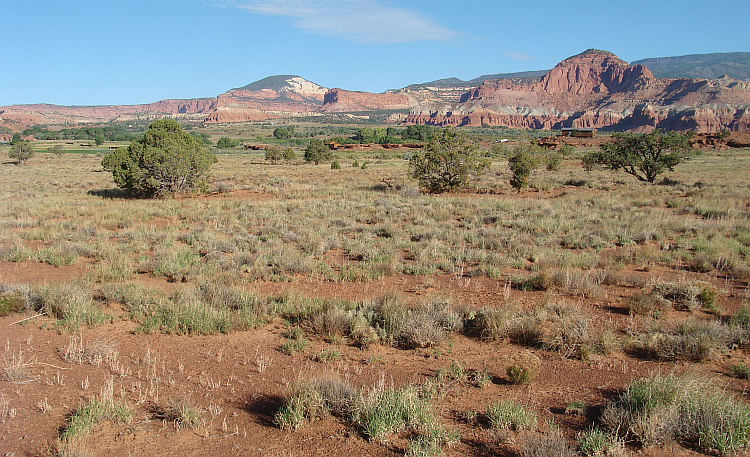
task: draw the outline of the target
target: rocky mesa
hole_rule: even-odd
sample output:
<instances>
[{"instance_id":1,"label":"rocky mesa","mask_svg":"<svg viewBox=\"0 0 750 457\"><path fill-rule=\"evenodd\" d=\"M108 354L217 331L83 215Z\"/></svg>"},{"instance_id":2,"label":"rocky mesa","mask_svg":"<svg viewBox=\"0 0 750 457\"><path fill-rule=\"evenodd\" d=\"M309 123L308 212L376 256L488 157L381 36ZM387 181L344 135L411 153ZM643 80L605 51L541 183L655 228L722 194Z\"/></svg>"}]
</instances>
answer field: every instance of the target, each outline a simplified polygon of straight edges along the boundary
<instances>
[{"instance_id":1,"label":"rocky mesa","mask_svg":"<svg viewBox=\"0 0 750 457\"><path fill-rule=\"evenodd\" d=\"M509 80L489 80L464 94L458 103L450 106L433 106L426 104L415 107L404 121L408 123L439 125L502 126L525 128L560 128L564 127L646 131L656 128L711 132L725 130L750 131L750 83L726 77L714 80L698 79L657 79L643 64L630 65L609 52L591 49L563 61L536 82L519 83Z\"/></svg>"},{"instance_id":2,"label":"rocky mesa","mask_svg":"<svg viewBox=\"0 0 750 457\"><path fill-rule=\"evenodd\" d=\"M166 117L186 117L208 123L227 123L264 120L273 118L347 112L378 111L403 111L390 117L391 121L413 124L468 126L497 126L556 129L564 127L640 131L648 131L656 128L705 132L750 130L750 82L724 76L717 79L682 78L678 79L658 78L644 65L627 63L610 52L591 49L564 60L540 77L536 74L498 79L455 80L451 78L379 93L351 91L337 88L329 89L295 75L272 76L228 91L213 98L169 100L143 105L92 106L20 105L0 107L0 125L15 131L37 124L68 125Z\"/></svg>"}]
</instances>

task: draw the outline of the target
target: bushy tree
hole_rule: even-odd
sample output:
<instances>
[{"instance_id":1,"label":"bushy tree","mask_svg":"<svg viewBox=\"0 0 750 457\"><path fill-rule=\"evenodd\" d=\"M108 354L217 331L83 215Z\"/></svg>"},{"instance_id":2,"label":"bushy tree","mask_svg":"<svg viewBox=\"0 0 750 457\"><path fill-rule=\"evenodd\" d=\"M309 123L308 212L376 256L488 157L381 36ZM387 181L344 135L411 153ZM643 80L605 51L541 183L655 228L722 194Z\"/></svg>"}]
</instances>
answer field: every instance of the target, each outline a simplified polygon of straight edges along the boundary
<instances>
[{"instance_id":1,"label":"bushy tree","mask_svg":"<svg viewBox=\"0 0 750 457\"><path fill-rule=\"evenodd\" d=\"M211 165L216 162L215 156L205 148L201 140L181 130L180 125L173 119L162 119L153 122L141 141L133 141L129 146L119 148L103 158L102 165L106 170L112 172L115 183L133 196L146 198L193 191L204 188L211 169Z\"/></svg>"},{"instance_id":2,"label":"bushy tree","mask_svg":"<svg viewBox=\"0 0 750 457\"><path fill-rule=\"evenodd\" d=\"M526 145L520 145L515 148L508 158L508 163L512 176L509 183L520 193L521 190L529 186L530 178L533 171L539 166L540 160L540 156L539 152L534 146Z\"/></svg>"},{"instance_id":3,"label":"bushy tree","mask_svg":"<svg viewBox=\"0 0 750 457\"><path fill-rule=\"evenodd\" d=\"M436 193L449 192L467 184L469 180L489 168L489 162L481 156L477 147L469 143L466 134L455 129L449 127L433 135L429 143L425 145L421 151L412 155L409 164L409 176L419 182L419 187L430 193Z\"/></svg>"},{"instance_id":4,"label":"bushy tree","mask_svg":"<svg viewBox=\"0 0 750 457\"><path fill-rule=\"evenodd\" d=\"M8 157L13 160L18 164L23 164L29 159L34 156L34 152L33 147L31 143L27 141L19 141L14 143L8 153Z\"/></svg>"},{"instance_id":5,"label":"bushy tree","mask_svg":"<svg viewBox=\"0 0 750 457\"><path fill-rule=\"evenodd\" d=\"M95 135L94 140L95 144L98 146L102 145L105 141L106 139L104 135L100 133Z\"/></svg>"},{"instance_id":6,"label":"bushy tree","mask_svg":"<svg viewBox=\"0 0 750 457\"><path fill-rule=\"evenodd\" d=\"M529 186L531 176L533 171L543 166L549 171L558 171L564 159L563 154L557 151L551 151L537 144L531 139L528 143L522 142L517 145L511 150L506 150L506 155L510 171L513 173L510 182L511 186L519 191Z\"/></svg>"},{"instance_id":7,"label":"bushy tree","mask_svg":"<svg viewBox=\"0 0 750 457\"><path fill-rule=\"evenodd\" d=\"M226 149L233 148L239 145L239 140L234 139L226 137L221 137L217 142L217 147L221 149Z\"/></svg>"},{"instance_id":8,"label":"bushy tree","mask_svg":"<svg viewBox=\"0 0 750 457\"><path fill-rule=\"evenodd\" d=\"M274 138L279 139L291 139L294 134L295 126L289 126L287 127L279 127L274 130L273 133Z\"/></svg>"},{"instance_id":9,"label":"bushy tree","mask_svg":"<svg viewBox=\"0 0 750 457\"><path fill-rule=\"evenodd\" d=\"M285 147L282 152L282 156L284 160L289 161L293 160L297 157L296 156L294 149L290 147Z\"/></svg>"},{"instance_id":10,"label":"bushy tree","mask_svg":"<svg viewBox=\"0 0 750 457\"><path fill-rule=\"evenodd\" d=\"M588 154L583 159L584 168L589 169L596 165L601 165L608 169L615 171L622 170L643 182L653 183L660 174L667 170L671 171L685 158L688 145L688 135L675 132L665 133L658 129L649 134L619 133L614 133L612 142L601 145L599 150Z\"/></svg>"},{"instance_id":11,"label":"bushy tree","mask_svg":"<svg viewBox=\"0 0 750 457\"><path fill-rule=\"evenodd\" d=\"M426 125L409 125L401 134L402 139L406 140L427 141L431 138L437 129L434 127Z\"/></svg>"},{"instance_id":12,"label":"bushy tree","mask_svg":"<svg viewBox=\"0 0 750 457\"><path fill-rule=\"evenodd\" d=\"M320 139L312 138L310 143L306 148L304 152L304 159L308 162L313 162L317 165L321 162L331 160L333 157L333 151Z\"/></svg>"},{"instance_id":13,"label":"bushy tree","mask_svg":"<svg viewBox=\"0 0 750 457\"><path fill-rule=\"evenodd\" d=\"M285 158L284 153L285 149L277 145L268 145L265 150L265 160L270 161L275 164L276 162ZM292 148L285 148L290 149Z\"/></svg>"},{"instance_id":14,"label":"bushy tree","mask_svg":"<svg viewBox=\"0 0 750 457\"><path fill-rule=\"evenodd\" d=\"M58 157L62 156L62 154L64 150L62 146L60 145L55 145L47 148L47 152L55 155Z\"/></svg>"}]
</instances>

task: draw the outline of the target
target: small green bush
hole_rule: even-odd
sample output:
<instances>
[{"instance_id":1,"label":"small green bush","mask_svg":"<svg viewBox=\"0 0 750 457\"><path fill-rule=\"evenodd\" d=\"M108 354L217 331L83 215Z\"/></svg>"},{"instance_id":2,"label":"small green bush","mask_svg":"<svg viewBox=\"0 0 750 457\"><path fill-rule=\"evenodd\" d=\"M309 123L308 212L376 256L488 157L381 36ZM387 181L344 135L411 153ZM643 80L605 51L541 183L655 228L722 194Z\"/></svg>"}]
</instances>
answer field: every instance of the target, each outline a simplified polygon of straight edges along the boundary
<instances>
[{"instance_id":1,"label":"small green bush","mask_svg":"<svg viewBox=\"0 0 750 457\"><path fill-rule=\"evenodd\" d=\"M530 178L533 171L539 166L541 153L542 155L544 150L540 146L528 144L519 144L514 150L508 158L508 163L512 176L510 180L510 185L520 193L521 190L529 186Z\"/></svg>"},{"instance_id":2,"label":"small green bush","mask_svg":"<svg viewBox=\"0 0 750 457\"><path fill-rule=\"evenodd\" d=\"M521 405L512 401L500 401L491 403L487 408L485 414L490 426L494 429L527 430L536 425L537 419L536 414L528 411Z\"/></svg>"},{"instance_id":3,"label":"small green bush","mask_svg":"<svg viewBox=\"0 0 750 457\"><path fill-rule=\"evenodd\" d=\"M730 376L741 379L750 379L750 365L741 362L736 364L728 366L728 371Z\"/></svg>"},{"instance_id":4,"label":"small green bush","mask_svg":"<svg viewBox=\"0 0 750 457\"><path fill-rule=\"evenodd\" d=\"M14 291L0 294L0 317L4 317L10 314L23 312L26 307L26 300L21 293Z\"/></svg>"},{"instance_id":5,"label":"small green bush","mask_svg":"<svg viewBox=\"0 0 750 457\"><path fill-rule=\"evenodd\" d=\"M111 320L111 317L105 315L94 300L91 286L83 283L61 283L41 286L35 291L34 301L37 308L45 311L48 315L57 319L56 325L64 331L75 332L83 325L94 326Z\"/></svg>"},{"instance_id":6,"label":"small green bush","mask_svg":"<svg viewBox=\"0 0 750 457\"><path fill-rule=\"evenodd\" d=\"M99 398L90 400L80 407L73 411L67 419L61 431L61 437L65 440L69 440L77 438L89 432L92 427L102 421L106 420L118 422L128 422L133 414L132 409L123 404L116 402L108 395L103 395Z\"/></svg>"},{"instance_id":7,"label":"small green bush","mask_svg":"<svg viewBox=\"0 0 750 457\"><path fill-rule=\"evenodd\" d=\"M597 427L591 428L579 433L576 437L576 439L580 453L588 457L623 457L627 455L624 443L620 439Z\"/></svg>"},{"instance_id":8,"label":"small green bush","mask_svg":"<svg viewBox=\"0 0 750 457\"><path fill-rule=\"evenodd\" d=\"M442 448L457 438L438 424L438 420L428 399L421 395L419 389L410 385L400 390L388 385L382 380L370 389L359 389L355 388L335 374L325 373L299 382L274 417L274 423L283 429L296 430L308 421L331 415L341 419L357 427L370 439L383 440L389 435L401 432L406 433L409 438L409 447L406 455L416 456L439 455Z\"/></svg>"}]
</instances>

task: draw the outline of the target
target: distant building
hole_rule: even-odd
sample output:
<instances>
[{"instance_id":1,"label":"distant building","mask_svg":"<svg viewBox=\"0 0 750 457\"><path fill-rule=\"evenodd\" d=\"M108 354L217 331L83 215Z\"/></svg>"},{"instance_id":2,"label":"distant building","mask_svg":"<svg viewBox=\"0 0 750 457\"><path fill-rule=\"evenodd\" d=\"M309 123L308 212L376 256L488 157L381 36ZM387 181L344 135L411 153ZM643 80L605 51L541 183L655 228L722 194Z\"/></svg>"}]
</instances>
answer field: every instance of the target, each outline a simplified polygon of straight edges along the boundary
<instances>
[{"instance_id":1,"label":"distant building","mask_svg":"<svg viewBox=\"0 0 750 457\"><path fill-rule=\"evenodd\" d=\"M592 138L596 137L596 129L590 128L562 128L561 131L560 136L566 136L582 138Z\"/></svg>"},{"instance_id":2,"label":"distant building","mask_svg":"<svg viewBox=\"0 0 750 457\"><path fill-rule=\"evenodd\" d=\"M331 150L338 150L341 146L342 145L332 140L329 141L326 141L324 144Z\"/></svg>"}]
</instances>

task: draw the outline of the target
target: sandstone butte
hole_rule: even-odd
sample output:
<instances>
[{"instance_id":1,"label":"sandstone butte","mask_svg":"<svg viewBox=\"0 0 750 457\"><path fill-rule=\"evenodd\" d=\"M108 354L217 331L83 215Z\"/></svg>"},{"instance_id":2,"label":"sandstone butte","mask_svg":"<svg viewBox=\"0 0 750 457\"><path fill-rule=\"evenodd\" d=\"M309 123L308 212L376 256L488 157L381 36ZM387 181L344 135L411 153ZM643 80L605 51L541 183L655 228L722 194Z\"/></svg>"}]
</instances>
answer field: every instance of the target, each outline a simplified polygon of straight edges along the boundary
<instances>
[{"instance_id":1,"label":"sandstone butte","mask_svg":"<svg viewBox=\"0 0 750 457\"><path fill-rule=\"evenodd\" d=\"M470 90L447 86L438 88L411 87L379 94L326 88L296 76L270 77L244 87L230 90L214 98L162 101L145 105L94 106L18 105L0 107L0 124L16 131L34 124L75 124L163 117L189 118L211 123L225 123L253 121L282 117L358 111L393 110L409 110L409 114L393 116L399 123L465 126L503 126L521 128L601 128L613 130L648 131L655 128L712 132L725 130L750 131L750 82L725 77L718 79L658 79L643 65L630 65L608 51L588 50L561 62L541 78L527 78L523 80L488 80Z\"/></svg>"},{"instance_id":2,"label":"sandstone butte","mask_svg":"<svg viewBox=\"0 0 750 457\"><path fill-rule=\"evenodd\" d=\"M538 81L527 83L516 83L506 80L489 80L463 95L458 103L447 109L433 109L429 105L413 108L405 122L437 125L502 126L525 128L609 128L613 130L647 131L657 127L667 130L695 130L701 132L712 132L724 130L750 131L750 83L725 77L717 80L693 79L658 79L643 65L630 65L606 51L589 50L561 62Z\"/></svg>"}]
</instances>

